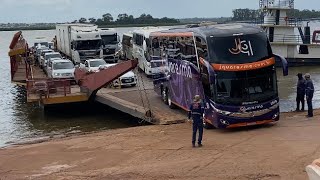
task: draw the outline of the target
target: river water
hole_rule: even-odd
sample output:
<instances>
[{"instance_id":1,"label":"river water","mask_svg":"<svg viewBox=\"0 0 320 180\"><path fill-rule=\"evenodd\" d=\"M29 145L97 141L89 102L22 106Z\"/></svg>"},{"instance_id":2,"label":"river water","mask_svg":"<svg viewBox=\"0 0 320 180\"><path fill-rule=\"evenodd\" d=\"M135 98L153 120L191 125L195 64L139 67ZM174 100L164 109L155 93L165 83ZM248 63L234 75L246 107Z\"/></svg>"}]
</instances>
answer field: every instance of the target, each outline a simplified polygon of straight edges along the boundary
<instances>
[{"instance_id":1,"label":"river water","mask_svg":"<svg viewBox=\"0 0 320 180\"><path fill-rule=\"evenodd\" d=\"M46 136L56 134L62 134L78 132L89 132L109 129L130 127L138 125L137 119L100 104L81 104L68 106L64 106L58 109L54 109L49 112L45 112L42 108L37 105L33 105L27 104L24 89L10 83L10 66L8 54L8 47L15 32L0 32L0 96L0 147L5 146L13 142L20 141L27 138L32 138ZM295 67L289 69L289 76L283 77L280 68L278 71L278 85L281 102L281 111L285 112L290 111L295 109L295 92L297 79L296 75L298 72L311 74L314 81L316 91L314 101L315 107L320 108L320 67L311 66L313 67ZM23 31L23 35L31 46L36 38L41 37L46 37L49 41L56 35L54 30L46 31ZM134 28L118 28L117 30L120 34L134 30ZM318 26L320 30L320 23L313 22L311 25L313 31Z\"/></svg>"}]
</instances>

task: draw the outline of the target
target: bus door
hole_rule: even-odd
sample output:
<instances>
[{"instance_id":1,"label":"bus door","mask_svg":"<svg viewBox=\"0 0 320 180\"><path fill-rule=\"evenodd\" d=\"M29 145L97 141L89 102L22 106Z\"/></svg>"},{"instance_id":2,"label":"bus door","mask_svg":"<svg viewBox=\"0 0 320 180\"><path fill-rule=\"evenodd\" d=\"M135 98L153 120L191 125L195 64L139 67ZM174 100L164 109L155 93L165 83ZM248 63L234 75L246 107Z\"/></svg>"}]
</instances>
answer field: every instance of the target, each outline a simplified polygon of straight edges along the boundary
<instances>
[{"instance_id":1,"label":"bus door","mask_svg":"<svg viewBox=\"0 0 320 180\"><path fill-rule=\"evenodd\" d=\"M173 37L172 36L168 37L163 43L164 48L164 53L168 62L169 77L167 85L168 89L168 93L173 103L187 110L193 101L194 95L199 95L203 98L203 89L200 77L199 64L199 60L197 54L195 40L192 33L174 33L177 35Z\"/></svg>"}]
</instances>

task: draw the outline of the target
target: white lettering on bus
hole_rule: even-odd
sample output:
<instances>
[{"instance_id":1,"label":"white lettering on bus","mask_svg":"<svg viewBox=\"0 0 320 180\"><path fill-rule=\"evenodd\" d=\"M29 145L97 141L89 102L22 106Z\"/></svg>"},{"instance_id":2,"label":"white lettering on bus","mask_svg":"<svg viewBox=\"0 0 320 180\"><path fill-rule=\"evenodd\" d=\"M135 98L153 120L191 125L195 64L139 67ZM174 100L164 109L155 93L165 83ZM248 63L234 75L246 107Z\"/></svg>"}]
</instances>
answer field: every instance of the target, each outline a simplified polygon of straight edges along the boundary
<instances>
[{"instance_id":1,"label":"white lettering on bus","mask_svg":"<svg viewBox=\"0 0 320 180\"><path fill-rule=\"evenodd\" d=\"M175 74L189 78L192 78L192 74L191 67L187 65L183 64L179 64L171 62L169 62L169 69L172 74Z\"/></svg>"}]
</instances>

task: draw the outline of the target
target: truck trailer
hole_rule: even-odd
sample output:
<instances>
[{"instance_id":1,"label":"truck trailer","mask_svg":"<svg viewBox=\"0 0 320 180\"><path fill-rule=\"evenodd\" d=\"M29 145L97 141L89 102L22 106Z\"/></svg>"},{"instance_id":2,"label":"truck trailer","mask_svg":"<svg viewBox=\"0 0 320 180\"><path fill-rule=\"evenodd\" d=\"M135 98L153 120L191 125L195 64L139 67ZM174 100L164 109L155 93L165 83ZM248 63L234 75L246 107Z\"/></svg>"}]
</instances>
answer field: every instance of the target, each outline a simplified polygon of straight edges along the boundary
<instances>
[{"instance_id":1,"label":"truck trailer","mask_svg":"<svg viewBox=\"0 0 320 180\"><path fill-rule=\"evenodd\" d=\"M96 25L88 24L57 24L56 27L56 42L57 50L68 58L69 58L76 64L83 62L88 59L103 58L103 54L102 41L100 34Z\"/></svg>"}]
</instances>

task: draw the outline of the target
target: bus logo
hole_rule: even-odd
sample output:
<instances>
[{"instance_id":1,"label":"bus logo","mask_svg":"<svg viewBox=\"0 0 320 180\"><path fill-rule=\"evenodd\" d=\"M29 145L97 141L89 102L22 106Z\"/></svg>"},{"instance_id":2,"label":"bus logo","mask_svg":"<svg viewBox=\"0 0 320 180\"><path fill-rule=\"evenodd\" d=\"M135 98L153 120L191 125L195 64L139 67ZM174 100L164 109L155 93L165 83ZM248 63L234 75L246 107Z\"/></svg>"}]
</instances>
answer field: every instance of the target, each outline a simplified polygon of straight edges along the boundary
<instances>
[{"instance_id":1,"label":"bus logo","mask_svg":"<svg viewBox=\"0 0 320 180\"><path fill-rule=\"evenodd\" d=\"M241 53L246 54L249 56L253 56L254 55L251 43L251 41L241 40L240 38L236 38L235 41L235 47L231 49L229 49L229 52L232 54L237 55Z\"/></svg>"}]
</instances>

